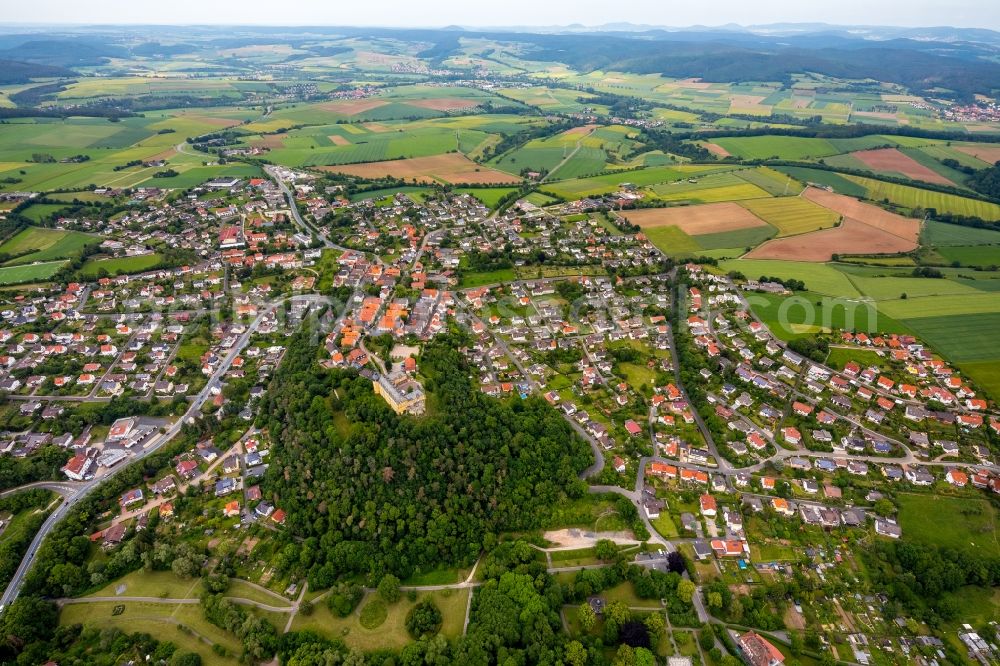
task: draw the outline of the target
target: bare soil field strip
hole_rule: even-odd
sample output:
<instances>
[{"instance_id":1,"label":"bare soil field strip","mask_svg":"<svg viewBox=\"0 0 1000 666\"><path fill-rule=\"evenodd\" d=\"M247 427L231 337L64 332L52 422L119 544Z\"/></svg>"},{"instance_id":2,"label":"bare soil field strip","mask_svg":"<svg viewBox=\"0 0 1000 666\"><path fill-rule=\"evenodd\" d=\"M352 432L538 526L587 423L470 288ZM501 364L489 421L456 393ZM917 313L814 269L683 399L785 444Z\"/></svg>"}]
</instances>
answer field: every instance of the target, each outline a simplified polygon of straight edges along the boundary
<instances>
[{"instance_id":1,"label":"bare soil field strip","mask_svg":"<svg viewBox=\"0 0 1000 666\"><path fill-rule=\"evenodd\" d=\"M911 241L872 225L850 218L845 218L839 227L767 241L742 257L748 259L772 259L794 261L827 262L831 260L834 254L892 254L913 250L917 247L916 238Z\"/></svg>"},{"instance_id":2,"label":"bare soil field strip","mask_svg":"<svg viewBox=\"0 0 1000 666\"><path fill-rule=\"evenodd\" d=\"M476 100L459 98L431 98L433 99L415 100L407 100L406 103L412 106L439 111L450 111L474 107L480 105Z\"/></svg>"},{"instance_id":3,"label":"bare soil field strip","mask_svg":"<svg viewBox=\"0 0 1000 666\"><path fill-rule=\"evenodd\" d=\"M517 183L519 179L515 176L485 166L479 165L460 154L450 153L441 155L358 164L320 167L323 170L344 173L366 178L375 178L387 175L408 180L415 178L420 182L426 183L441 180L451 183L495 184Z\"/></svg>"},{"instance_id":4,"label":"bare soil field strip","mask_svg":"<svg viewBox=\"0 0 1000 666\"><path fill-rule=\"evenodd\" d=\"M740 230L767 225L767 223L734 202L724 202L699 205L629 211L621 216L643 228L675 226L689 235L699 235Z\"/></svg>"},{"instance_id":5,"label":"bare soil field strip","mask_svg":"<svg viewBox=\"0 0 1000 666\"><path fill-rule=\"evenodd\" d=\"M894 148L854 151L851 156L857 159L874 171L895 172L917 180L944 185L955 185L955 183L916 161L907 155Z\"/></svg>"},{"instance_id":6,"label":"bare soil field strip","mask_svg":"<svg viewBox=\"0 0 1000 666\"><path fill-rule=\"evenodd\" d=\"M711 153L719 157L727 157L731 156L731 153L721 146L714 143L709 142L702 145Z\"/></svg>"},{"instance_id":7,"label":"bare soil field strip","mask_svg":"<svg viewBox=\"0 0 1000 666\"><path fill-rule=\"evenodd\" d=\"M351 145L351 142L347 138L340 135L331 135L328 137L333 144L339 146Z\"/></svg>"},{"instance_id":8,"label":"bare soil field strip","mask_svg":"<svg viewBox=\"0 0 1000 666\"><path fill-rule=\"evenodd\" d=\"M674 84L678 87L696 89L702 90L710 88L712 84L708 82L704 82L699 79L691 78L675 81Z\"/></svg>"},{"instance_id":9,"label":"bare soil field strip","mask_svg":"<svg viewBox=\"0 0 1000 666\"><path fill-rule=\"evenodd\" d=\"M567 136L586 135L598 127L596 126L598 125L589 124L585 125L572 128L563 132L563 136Z\"/></svg>"},{"instance_id":10,"label":"bare soil field strip","mask_svg":"<svg viewBox=\"0 0 1000 666\"><path fill-rule=\"evenodd\" d=\"M186 115L185 118L194 121L215 127L228 128L241 124L241 121L237 119L198 115Z\"/></svg>"},{"instance_id":11,"label":"bare soil field strip","mask_svg":"<svg viewBox=\"0 0 1000 666\"><path fill-rule=\"evenodd\" d=\"M286 133L276 134L264 135L258 140L253 142L254 145L271 149L280 149L284 147L284 140L289 135Z\"/></svg>"},{"instance_id":12,"label":"bare soil field strip","mask_svg":"<svg viewBox=\"0 0 1000 666\"><path fill-rule=\"evenodd\" d=\"M386 100L367 98L369 99L349 100L337 100L328 102L318 105L318 108L327 111L344 115L355 115L361 113L383 106L387 104Z\"/></svg>"},{"instance_id":13,"label":"bare soil field strip","mask_svg":"<svg viewBox=\"0 0 1000 666\"><path fill-rule=\"evenodd\" d=\"M886 120L896 120L897 117L895 113L883 112L855 111L851 115Z\"/></svg>"},{"instance_id":14,"label":"bare soil field strip","mask_svg":"<svg viewBox=\"0 0 1000 666\"><path fill-rule=\"evenodd\" d=\"M994 164L1000 160L1000 145L990 145L986 146L952 146L957 150L977 158L990 164Z\"/></svg>"},{"instance_id":15,"label":"bare soil field strip","mask_svg":"<svg viewBox=\"0 0 1000 666\"><path fill-rule=\"evenodd\" d=\"M731 105L735 107L759 106L765 98L764 96L755 95L733 94L730 98Z\"/></svg>"},{"instance_id":16,"label":"bare soil field strip","mask_svg":"<svg viewBox=\"0 0 1000 666\"><path fill-rule=\"evenodd\" d=\"M848 196L810 187L803 192L803 196L813 202L837 212L844 216L896 236L909 242L914 246L918 240L920 229L920 224L918 220L904 217Z\"/></svg>"}]
</instances>

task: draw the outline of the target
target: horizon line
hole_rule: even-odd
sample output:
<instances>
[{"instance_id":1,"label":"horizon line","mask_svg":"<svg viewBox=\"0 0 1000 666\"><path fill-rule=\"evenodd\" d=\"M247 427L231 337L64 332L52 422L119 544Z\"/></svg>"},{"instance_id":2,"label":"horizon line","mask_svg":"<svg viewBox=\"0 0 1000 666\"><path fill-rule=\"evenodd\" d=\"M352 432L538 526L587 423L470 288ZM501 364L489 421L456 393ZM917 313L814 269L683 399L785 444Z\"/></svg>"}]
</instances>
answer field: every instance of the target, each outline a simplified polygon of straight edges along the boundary
<instances>
[{"instance_id":1,"label":"horizon line","mask_svg":"<svg viewBox=\"0 0 1000 666\"><path fill-rule=\"evenodd\" d=\"M0 23L0 31L7 27L164 27L204 27L311 28L315 29L338 28L413 29L465 31L484 31L488 30L519 31L534 29L593 29L611 26L629 26L650 30L688 31L693 30L731 30L738 28L746 30L776 26L810 26L830 28L851 29L889 28L910 30L933 29L982 30L1000 33L1000 27L969 26L950 24L919 24L921 25L832 23L824 21L789 21L748 24L729 22L715 25L699 24L677 25L615 21L593 24L577 22L561 24L468 25L456 24L355 24L309 24L301 22L246 23L234 22L212 22L208 23L188 22L82 22L12 21Z\"/></svg>"}]
</instances>

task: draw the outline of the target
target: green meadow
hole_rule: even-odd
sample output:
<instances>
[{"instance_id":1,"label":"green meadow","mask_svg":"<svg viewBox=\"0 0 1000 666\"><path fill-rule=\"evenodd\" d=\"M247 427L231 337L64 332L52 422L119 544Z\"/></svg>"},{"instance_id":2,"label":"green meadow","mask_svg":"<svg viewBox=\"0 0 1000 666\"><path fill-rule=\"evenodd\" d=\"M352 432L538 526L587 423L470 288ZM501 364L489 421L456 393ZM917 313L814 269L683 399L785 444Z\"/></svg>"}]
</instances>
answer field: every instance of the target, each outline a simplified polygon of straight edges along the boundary
<instances>
[{"instance_id":1,"label":"green meadow","mask_svg":"<svg viewBox=\"0 0 1000 666\"><path fill-rule=\"evenodd\" d=\"M73 231L35 227L27 227L0 245L0 254L19 255L4 265L11 266L71 257L77 254L89 243L100 242L100 237Z\"/></svg>"},{"instance_id":2,"label":"green meadow","mask_svg":"<svg viewBox=\"0 0 1000 666\"><path fill-rule=\"evenodd\" d=\"M162 262L162 256L156 253L118 258L88 260L81 269L82 276L92 279L104 274L113 275L143 272L157 267Z\"/></svg>"}]
</instances>

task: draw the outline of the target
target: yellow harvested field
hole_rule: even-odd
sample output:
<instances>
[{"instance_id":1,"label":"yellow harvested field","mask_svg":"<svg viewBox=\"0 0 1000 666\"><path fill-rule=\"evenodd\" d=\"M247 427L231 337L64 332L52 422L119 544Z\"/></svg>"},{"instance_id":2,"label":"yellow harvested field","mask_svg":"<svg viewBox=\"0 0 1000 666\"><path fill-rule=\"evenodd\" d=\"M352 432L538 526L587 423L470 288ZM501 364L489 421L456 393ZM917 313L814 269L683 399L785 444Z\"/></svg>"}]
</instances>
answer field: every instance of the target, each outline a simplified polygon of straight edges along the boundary
<instances>
[{"instance_id":1,"label":"yellow harvested field","mask_svg":"<svg viewBox=\"0 0 1000 666\"><path fill-rule=\"evenodd\" d=\"M622 217L644 229L666 226L675 226L691 236L740 230L763 226L767 226L765 222L738 204L730 202L721 202L701 205L643 209L625 212Z\"/></svg>"},{"instance_id":2,"label":"yellow harvested field","mask_svg":"<svg viewBox=\"0 0 1000 666\"><path fill-rule=\"evenodd\" d=\"M748 200L740 203L754 214L779 230L778 237L788 236L816 231L834 226L842 219L838 213L802 197L774 197L776 198Z\"/></svg>"}]
</instances>

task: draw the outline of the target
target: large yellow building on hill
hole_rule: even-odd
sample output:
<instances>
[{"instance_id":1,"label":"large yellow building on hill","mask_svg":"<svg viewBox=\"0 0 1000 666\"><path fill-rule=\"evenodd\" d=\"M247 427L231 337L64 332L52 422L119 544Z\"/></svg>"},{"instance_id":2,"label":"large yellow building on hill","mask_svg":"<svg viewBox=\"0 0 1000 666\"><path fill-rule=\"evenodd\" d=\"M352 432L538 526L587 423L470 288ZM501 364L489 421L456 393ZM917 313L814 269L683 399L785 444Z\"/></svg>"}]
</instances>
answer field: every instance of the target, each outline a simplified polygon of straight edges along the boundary
<instances>
[{"instance_id":1,"label":"large yellow building on hill","mask_svg":"<svg viewBox=\"0 0 1000 666\"><path fill-rule=\"evenodd\" d=\"M381 396L397 414L407 413L413 415L422 415L425 410L425 395L421 386L418 382L403 373L397 372L387 376L381 375L372 381L375 393Z\"/></svg>"}]
</instances>

